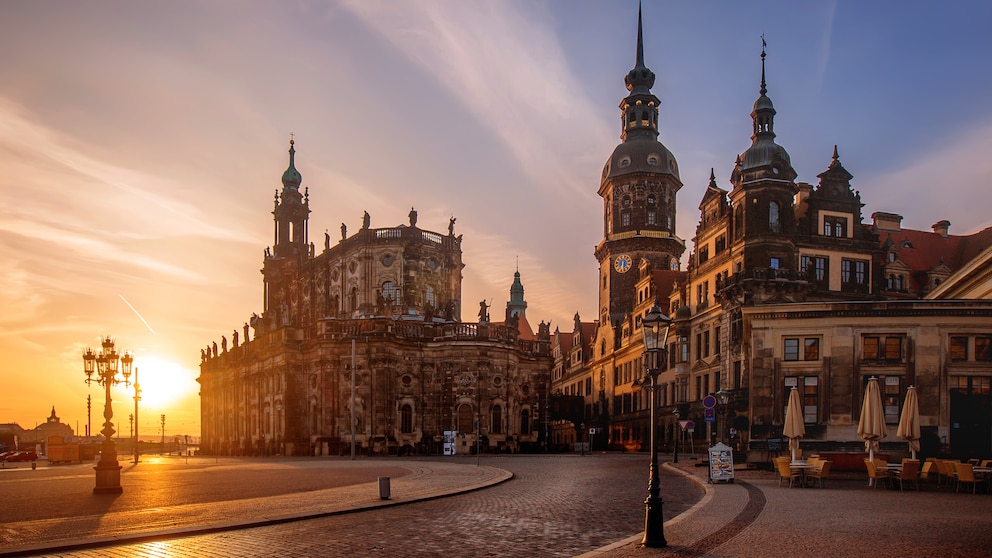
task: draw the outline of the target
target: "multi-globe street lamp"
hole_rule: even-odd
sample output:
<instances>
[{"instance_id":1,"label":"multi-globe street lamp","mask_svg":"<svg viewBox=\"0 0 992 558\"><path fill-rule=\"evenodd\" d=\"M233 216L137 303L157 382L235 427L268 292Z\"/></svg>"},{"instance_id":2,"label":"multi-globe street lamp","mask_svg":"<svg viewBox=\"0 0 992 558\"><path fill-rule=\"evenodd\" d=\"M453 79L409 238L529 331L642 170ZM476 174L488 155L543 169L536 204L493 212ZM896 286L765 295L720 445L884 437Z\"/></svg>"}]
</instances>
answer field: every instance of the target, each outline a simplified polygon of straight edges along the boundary
<instances>
[{"instance_id":1,"label":"multi-globe street lamp","mask_svg":"<svg viewBox=\"0 0 992 558\"><path fill-rule=\"evenodd\" d=\"M83 353L84 369L87 384L94 382L105 387L104 425L101 432L104 436L100 458L95 468L96 482L93 494L123 493L120 483L120 466L117 459L116 445L112 437L115 432L112 420L113 414L111 395L111 386L123 382L128 386L133 358L130 352L124 351L122 355L117 352L113 338L105 335L102 339L102 348L98 355L90 347ZM122 375L123 380L118 379L118 371Z\"/></svg>"},{"instance_id":2,"label":"multi-globe street lamp","mask_svg":"<svg viewBox=\"0 0 992 558\"><path fill-rule=\"evenodd\" d=\"M658 454L656 441L655 406L657 376L661 371L661 365L666 359L667 336L673 320L663 314L659 306L653 305L642 320L642 330L644 345L646 375L645 382L650 377L650 444L651 458L648 489L649 495L645 501L645 530L641 545L647 547L667 547L667 542L664 535L663 500L660 496L660 482L658 474Z\"/></svg>"}]
</instances>

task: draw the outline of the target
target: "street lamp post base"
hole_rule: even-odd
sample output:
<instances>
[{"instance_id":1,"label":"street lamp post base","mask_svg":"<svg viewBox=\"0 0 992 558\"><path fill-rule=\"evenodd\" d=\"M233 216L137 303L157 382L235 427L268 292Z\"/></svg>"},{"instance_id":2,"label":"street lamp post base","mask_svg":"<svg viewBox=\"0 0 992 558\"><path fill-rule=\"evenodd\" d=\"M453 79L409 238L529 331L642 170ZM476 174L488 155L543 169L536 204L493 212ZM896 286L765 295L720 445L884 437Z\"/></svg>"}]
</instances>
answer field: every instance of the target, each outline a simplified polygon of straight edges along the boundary
<instances>
[{"instance_id":1,"label":"street lamp post base","mask_svg":"<svg viewBox=\"0 0 992 558\"><path fill-rule=\"evenodd\" d=\"M656 548L668 547L664 534L663 501L660 497L656 498L649 497L645 501L646 510L645 517L645 526L644 535L641 545L645 547Z\"/></svg>"},{"instance_id":2,"label":"street lamp post base","mask_svg":"<svg viewBox=\"0 0 992 558\"><path fill-rule=\"evenodd\" d=\"M107 464L99 463L94 468L96 475L96 485L93 490L93 494L119 494L124 491L120 483L121 466L116 464Z\"/></svg>"}]
</instances>

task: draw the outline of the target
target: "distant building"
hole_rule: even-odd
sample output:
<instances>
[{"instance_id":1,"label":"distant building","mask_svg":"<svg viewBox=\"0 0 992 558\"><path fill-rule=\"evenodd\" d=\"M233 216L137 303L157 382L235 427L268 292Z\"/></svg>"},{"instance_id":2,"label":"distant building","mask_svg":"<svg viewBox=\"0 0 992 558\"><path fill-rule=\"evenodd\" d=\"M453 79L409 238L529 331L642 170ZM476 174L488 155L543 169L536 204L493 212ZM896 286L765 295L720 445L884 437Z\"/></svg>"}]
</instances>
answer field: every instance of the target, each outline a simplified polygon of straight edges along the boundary
<instances>
[{"instance_id":1,"label":"distant building","mask_svg":"<svg viewBox=\"0 0 992 558\"><path fill-rule=\"evenodd\" d=\"M544 442L539 409L547 403L550 362L550 334L543 322L536 336L527 322L519 272L515 273L505 325L490 321L489 305L481 301L478 322L461 322L461 235L455 235L452 217L446 235L419 228L417 212L411 208L408 224L374 229L366 212L360 229L350 236L342 223L340 240L332 244L326 232L321 252L308 239L309 191L300 192L301 176L295 167L295 149L291 141L289 165L276 196L274 246L265 249L263 264L263 311L231 336L201 350L201 428L203 452L219 454L335 455L349 451L352 437L362 453L441 453L446 432L454 433L454 452L533 451Z\"/></svg>"},{"instance_id":2,"label":"distant building","mask_svg":"<svg viewBox=\"0 0 992 558\"><path fill-rule=\"evenodd\" d=\"M802 392L808 444L818 449L856 451L864 446L855 432L867 378L878 377L883 388L890 433L882 448L906 451L894 433L908 385L919 387L921 417L928 453L946 452L958 457L992 457L992 228L962 236L949 235L950 221L941 220L929 231L902 229L900 215L876 211L870 224L863 221L861 194L851 186L852 175L842 164L836 147L816 186L798 181L787 150L775 141L775 108L768 94L762 50L759 96L752 109L751 145L735 159L728 191L719 187L713 172L699 204L700 213L687 271L676 270L685 243L674 236L675 194L682 187L674 155L658 142L658 100L650 91L655 75L645 66L639 21L636 62L624 81L630 94L621 102L621 142L605 165L598 190L604 201L604 237L594 252L599 263L599 301L594 322L577 322L571 333L554 335L552 393L585 398L582 423L604 432L592 440L602 448L647 449L649 394L641 385L645 375L641 320L655 302L674 322L668 341L668 359L659 375L655 401L661 427L660 442L670 446L676 434L674 411L694 423L697 446L705 445L708 432L725 439L733 426L735 444L758 460L767 457L768 440L780 438L787 395L793 386ZM709 423L702 399L721 390L729 391L730 404L713 412ZM556 440L566 441L576 424L555 423Z\"/></svg>"},{"instance_id":3,"label":"distant building","mask_svg":"<svg viewBox=\"0 0 992 558\"><path fill-rule=\"evenodd\" d=\"M23 444L29 445L28 449L33 448L35 444L45 443L50 436L61 436L69 439L74 436L73 429L68 425L61 422L53 406L50 415L45 422L32 429L26 430L16 423L0 424L0 444L13 448L16 440L18 445Z\"/></svg>"}]
</instances>

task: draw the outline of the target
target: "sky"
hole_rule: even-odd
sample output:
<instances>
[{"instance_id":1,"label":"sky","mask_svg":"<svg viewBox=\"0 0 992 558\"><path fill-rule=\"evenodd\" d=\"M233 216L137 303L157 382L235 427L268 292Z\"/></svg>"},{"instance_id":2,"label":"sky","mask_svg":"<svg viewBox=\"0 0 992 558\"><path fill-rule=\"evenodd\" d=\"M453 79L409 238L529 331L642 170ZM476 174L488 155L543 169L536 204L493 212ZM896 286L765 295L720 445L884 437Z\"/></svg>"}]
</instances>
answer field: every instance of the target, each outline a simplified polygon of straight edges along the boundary
<instances>
[{"instance_id":1,"label":"sky","mask_svg":"<svg viewBox=\"0 0 992 558\"><path fill-rule=\"evenodd\" d=\"M93 395L92 431L100 431L104 390L84 382L81 352L107 334L133 353L142 389L141 432L156 434L166 413L166 434L199 434L198 349L231 333L262 308L262 258L273 239L272 202L295 137L296 165L311 196L310 239L319 246L324 231L357 230L366 210L374 227L399 226L415 206L420 227L444 233L452 215L463 238L463 318L474 319L474 301L490 298L497 309L506 304L515 269L521 272L531 325L544 320L567 331L576 312L586 320L595 315L597 264L592 250L602 238L602 201L597 194L602 166L620 140L619 102L627 93L622 80L635 61L637 1L550 0L288 1L61 2L41 0L0 4L0 361L0 422L34 428L55 408L62 421L85 433L87 395ZM992 33L992 3L903 1L739 2L643 1L645 64L658 75L652 91L661 99L659 138L678 158L683 186L678 195L677 233L690 247L711 168L726 191L736 156L750 146L750 112L759 91L761 36L767 41L767 93L776 106L776 141L789 151L799 181L812 182L829 164L834 145L862 197L866 223L874 211L898 213L905 227L924 230L946 218L953 234L969 234L992 225L987 186L992 180ZM126 436L134 392L123 385L114 387L115 421Z\"/></svg>"}]
</instances>

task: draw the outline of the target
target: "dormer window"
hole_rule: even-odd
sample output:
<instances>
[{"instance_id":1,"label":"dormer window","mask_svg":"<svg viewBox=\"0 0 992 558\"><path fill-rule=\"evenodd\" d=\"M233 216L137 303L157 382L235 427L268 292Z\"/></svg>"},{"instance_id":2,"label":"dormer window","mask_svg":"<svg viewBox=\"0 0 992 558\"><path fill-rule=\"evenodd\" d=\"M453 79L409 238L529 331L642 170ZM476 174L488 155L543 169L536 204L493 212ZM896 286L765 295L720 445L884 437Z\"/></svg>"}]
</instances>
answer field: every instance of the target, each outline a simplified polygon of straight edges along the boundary
<instances>
[{"instance_id":1,"label":"dormer window","mask_svg":"<svg viewBox=\"0 0 992 558\"><path fill-rule=\"evenodd\" d=\"M829 216L825 216L824 219L823 235L841 238L847 237L847 223L848 221L846 217Z\"/></svg>"},{"instance_id":2,"label":"dormer window","mask_svg":"<svg viewBox=\"0 0 992 558\"><path fill-rule=\"evenodd\" d=\"M894 252L888 252L887 262L892 263L896 261L896 253Z\"/></svg>"}]
</instances>

